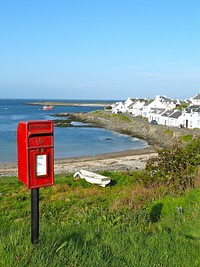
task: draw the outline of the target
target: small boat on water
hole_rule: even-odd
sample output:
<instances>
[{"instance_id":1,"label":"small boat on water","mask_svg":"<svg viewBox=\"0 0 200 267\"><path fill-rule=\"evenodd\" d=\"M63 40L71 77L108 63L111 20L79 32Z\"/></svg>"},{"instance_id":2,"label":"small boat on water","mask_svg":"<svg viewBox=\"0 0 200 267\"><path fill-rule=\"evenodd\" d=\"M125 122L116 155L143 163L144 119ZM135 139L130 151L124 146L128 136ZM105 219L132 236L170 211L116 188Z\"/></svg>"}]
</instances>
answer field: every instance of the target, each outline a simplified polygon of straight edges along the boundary
<instances>
[{"instance_id":1,"label":"small boat on water","mask_svg":"<svg viewBox=\"0 0 200 267\"><path fill-rule=\"evenodd\" d=\"M50 105L45 105L44 107L43 105L43 110L53 110L54 108L54 106Z\"/></svg>"},{"instance_id":2,"label":"small boat on water","mask_svg":"<svg viewBox=\"0 0 200 267\"><path fill-rule=\"evenodd\" d=\"M110 183L111 179L108 177L92 172L84 170L81 170L79 171L74 174L74 178L75 180L79 178L84 179L88 182L94 184L100 185L100 186L104 187L108 184Z\"/></svg>"}]
</instances>

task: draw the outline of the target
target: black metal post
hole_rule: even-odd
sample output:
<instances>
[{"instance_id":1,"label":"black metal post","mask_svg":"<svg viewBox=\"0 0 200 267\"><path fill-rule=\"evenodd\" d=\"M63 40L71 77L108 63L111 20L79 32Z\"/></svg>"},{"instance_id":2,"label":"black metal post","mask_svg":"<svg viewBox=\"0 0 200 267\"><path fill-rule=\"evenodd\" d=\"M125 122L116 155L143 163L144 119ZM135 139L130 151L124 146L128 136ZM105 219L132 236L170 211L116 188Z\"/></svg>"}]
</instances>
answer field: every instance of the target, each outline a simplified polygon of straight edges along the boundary
<instances>
[{"instance_id":1,"label":"black metal post","mask_svg":"<svg viewBox=\"0 0 200 267\"><path fill-rule=\"evenodd\" d=\"M39 240L39 188L33 188L35 189L31 189L31 240L33 244L37 243Z\"/></svg>"}]
</instances>

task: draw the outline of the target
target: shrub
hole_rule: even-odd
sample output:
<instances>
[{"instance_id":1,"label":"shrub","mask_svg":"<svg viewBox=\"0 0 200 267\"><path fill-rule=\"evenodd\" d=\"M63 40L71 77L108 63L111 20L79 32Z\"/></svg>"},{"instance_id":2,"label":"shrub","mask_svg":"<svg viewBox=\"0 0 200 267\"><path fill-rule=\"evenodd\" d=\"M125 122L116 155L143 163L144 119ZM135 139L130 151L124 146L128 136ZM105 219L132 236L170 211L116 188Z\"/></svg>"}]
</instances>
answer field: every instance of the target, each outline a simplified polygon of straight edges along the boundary
<instances>
[{"instance_id":1,"label":"shrub","mask_svg":"<svg viewBox=\"0 0 200 267\"><path fill-rule=\"evenodd\" d=\"M191 141L193 139L193 135L189 134L187 135L185 135L181 137L181 140L185 142Z\"/></svg>"},{"instance_id":2,"label":"shrub","mask_svg":"<svg viewBox=\"0 0 200 267\"><path fill-rule=\"evenodd\" d=\"M149 160L146 165L145 172L142 182L145 186L165 184L168 188L176 191L183 190L183 191L190 187L194 187L195 183L195 178L197 178L197 170L199 169L200 161L200 136L190 142L185 147L181 147L178 143L170 148L166 148L158 151L158 156Z\"/></svg>"}]
</instances>

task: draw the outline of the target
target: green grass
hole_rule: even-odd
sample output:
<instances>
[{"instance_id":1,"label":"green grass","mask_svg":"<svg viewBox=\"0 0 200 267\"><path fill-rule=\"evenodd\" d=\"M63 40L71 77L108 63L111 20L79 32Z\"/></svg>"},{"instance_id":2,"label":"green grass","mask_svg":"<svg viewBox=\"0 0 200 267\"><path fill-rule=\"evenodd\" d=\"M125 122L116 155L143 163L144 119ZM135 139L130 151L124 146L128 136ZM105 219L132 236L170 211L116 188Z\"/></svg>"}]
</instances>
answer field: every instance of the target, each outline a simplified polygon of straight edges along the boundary
<instances>
[{"instance_id":1,"label":"green grass","mask_svg":"<svg viewBox=\"0 0 200 267\"><path fill-rule=\"evenodd\" d=\"M185 192L185 194L174 196L167 193L164 187L146 189L136 183L138 176L143 174L139 172L102 172L111 177L112 181L111 185L104 188L92 185L81 179L74 181L72 175L61 175L55 176L55 186L40 189L40 239L38 244L32 245L30 239L30 191L14 177L0 177L0 266L39 266L43 267L60 266L81 267L134 266L186 266L199 266L200 258L200 189L192 189ZM177 207L181 207L183 212L179 213Z\"/></svg>"},{"instance_id":2,"label":"green grass","mask_svg":"<svg viewBox=\"0 0 200 267\"><path fill-rule=\"evenodd\" d=\"M193 135L192 134L188 134L181 137L181 139L182 141L187 142L191 141L193 139Z\"/></svg>"},{"instance_id":3,"label":"green grass","mask_svg":"<svg viewBox=\"0 0 200 267\"><path fill-rule=\"evenodd\" d=\"M116 118L124 122L131 122L131 119L126 116L127 115L121 114L112 114L112 118Z\"/></svg>"},{"instance_id":4,"label":"green grass","mask_svg":"<svg viewBox=\"0 0 200 267\"><path fill-rule=\"evenodd\" d=\"M165 130L164 133L168 135L173 136L173 131L169 129Z\"/></svg>"},{"instance_id":5,"label":"green grass","mask_svg":"<svg viewBox=\"0 0 200 267\"><path fill-rule=\"evenodd\" d=\"M90 113L97 116L109 119L115 119L119 120L123 122L128 122L128 123L132 121L130 118L129 118L124 114L112 114L104 112L106 111L98 110L99 111L94 111Z\"/></svg>"}]
</instances>

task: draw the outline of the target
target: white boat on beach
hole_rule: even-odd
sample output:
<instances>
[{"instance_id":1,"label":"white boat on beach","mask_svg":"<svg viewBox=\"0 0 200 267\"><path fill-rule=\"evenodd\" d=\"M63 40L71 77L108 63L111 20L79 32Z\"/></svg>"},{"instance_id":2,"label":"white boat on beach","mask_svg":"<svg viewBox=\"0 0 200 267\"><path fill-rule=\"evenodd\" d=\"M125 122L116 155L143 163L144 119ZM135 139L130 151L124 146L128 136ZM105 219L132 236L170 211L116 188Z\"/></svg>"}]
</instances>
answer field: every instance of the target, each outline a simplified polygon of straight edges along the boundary
<instances>
[{"instance_id":1,"label":"white boat on beach","mask_svg":"<svg viewBox=\"0 0 200 267\"><path fill-rule=\"evenodd\" d=\"M94 184L100 185L100 186L104 187L108 184L110 183L111 179L108 177L92 172L84 170L81 170L77 172L74 175L74 179L78 179L79 178L84 179L88 182Z\"/></svg>"}]
</instances>

